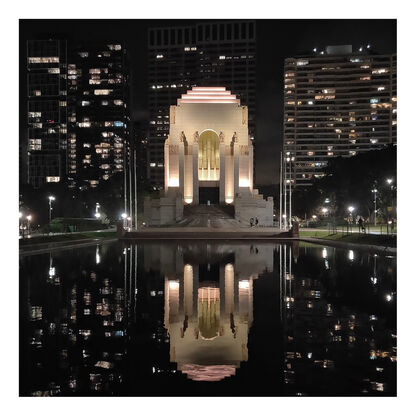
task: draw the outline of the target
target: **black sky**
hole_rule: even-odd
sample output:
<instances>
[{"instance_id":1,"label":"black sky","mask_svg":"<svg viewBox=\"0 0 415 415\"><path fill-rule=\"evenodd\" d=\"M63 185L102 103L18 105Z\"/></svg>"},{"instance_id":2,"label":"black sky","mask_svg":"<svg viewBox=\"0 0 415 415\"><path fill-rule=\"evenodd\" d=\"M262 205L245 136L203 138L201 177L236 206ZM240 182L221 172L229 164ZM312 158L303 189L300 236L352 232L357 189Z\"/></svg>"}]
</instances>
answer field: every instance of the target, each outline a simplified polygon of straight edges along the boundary
<instances>
[{"instance_id":1,"label":"black sky","mask_svg":"<svg viewBox=\"0 0 415 415\"><path fill-rule=\"evenodd\" d=\"M314 47L323 48L328 45L351 44L354 50L361 45L371 44L372 50L381 54L396 53L396 20L330 20L264 20L257 20L257 113L256 160L257 184L269 184L278 182L279 152L282 144L283 124L283 67L285 58L310 53ZM132 119L137 120L145 119L147 113L146 104L147 96L146 70L147 58L147 28L155 26L171 26L195 23L195 20L147 20L20 20L19 52L20 66L20 138L24 137L26 76L26 40L33 39L60 38L70 40L117 40L125 42L131 58L132 102Z\"/></svg>"}]
</instances>

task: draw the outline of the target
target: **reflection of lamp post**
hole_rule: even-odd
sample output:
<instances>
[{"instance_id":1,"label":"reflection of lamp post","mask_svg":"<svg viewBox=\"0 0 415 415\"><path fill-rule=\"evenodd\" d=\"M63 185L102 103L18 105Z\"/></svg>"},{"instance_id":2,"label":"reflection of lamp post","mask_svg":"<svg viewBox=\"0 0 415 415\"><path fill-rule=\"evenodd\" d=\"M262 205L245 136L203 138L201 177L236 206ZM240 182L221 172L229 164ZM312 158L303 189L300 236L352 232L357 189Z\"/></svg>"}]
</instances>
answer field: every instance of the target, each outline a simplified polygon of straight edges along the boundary
<instances>
[{"instance_id":1,"label":"reflection of lamp post","mask_svg":"<svg viewBox=\"0 0 415 415\"><path fill-rule=\"evenodd\" d=\"M50 196L48 197L49 201L49 225L51 222L52 206L52 201L55 201L55 197L54 196Z\"/></svg>"}]
</instances>

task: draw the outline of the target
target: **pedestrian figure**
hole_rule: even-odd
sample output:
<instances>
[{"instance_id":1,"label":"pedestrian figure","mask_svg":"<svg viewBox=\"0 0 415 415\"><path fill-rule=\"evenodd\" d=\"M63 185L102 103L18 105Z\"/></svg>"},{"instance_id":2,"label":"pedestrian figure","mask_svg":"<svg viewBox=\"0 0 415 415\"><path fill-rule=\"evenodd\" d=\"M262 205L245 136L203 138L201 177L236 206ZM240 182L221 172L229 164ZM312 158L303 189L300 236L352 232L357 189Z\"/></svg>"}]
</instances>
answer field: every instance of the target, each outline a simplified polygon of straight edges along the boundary
<instances>
[{"instance_id":1,"label":"pedestrian figure","mask_svg":"<svg viewBox=\"0 0 415 415\"><path fill-rule=\"evenodd\" d=\"M362 217L359 217L358 223L359 227L359 233L360 233L362 229L362 232L364 228L363 223Z\"/></svg>"},{"instance_id":2,"label":"pedestrian figure","mask_svg":"<svg viewBox=\"0 0 415 415\"><path fill-rule=\"evenodd\" d=\"M254 223L254 220L251 216L250 221L250 226L252 227Z\"/></svg>"},{"instance_id":3,"label":"pedestrian figure","mask_svg":"<svg viewBox=\"0 0 415 415\"><path fill-rule=\"evenodd\" d=\"M255 226L259 226L258 225L259 222L257 216L255 219Z\"/></svg>"}]
</instances>

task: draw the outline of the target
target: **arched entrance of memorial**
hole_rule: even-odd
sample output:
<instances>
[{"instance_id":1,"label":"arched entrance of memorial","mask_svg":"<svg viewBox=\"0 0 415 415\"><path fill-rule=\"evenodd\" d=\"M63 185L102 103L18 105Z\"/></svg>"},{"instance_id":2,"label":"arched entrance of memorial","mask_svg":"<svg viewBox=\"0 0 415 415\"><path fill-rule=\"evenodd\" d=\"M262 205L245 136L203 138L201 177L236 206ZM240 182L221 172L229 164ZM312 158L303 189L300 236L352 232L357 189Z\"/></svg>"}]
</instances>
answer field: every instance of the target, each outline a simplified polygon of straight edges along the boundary
<instances>
[{"instance_id":1,"label":"arched entrance of memorial","mask_svg":"<svg viewBox=\"0 0 415 415\"><path fill-rule=\"evenodd\" d=\"M199 204L205 204L209 201L212 204L219 204L220 163L219 138L218 134L212 130L205 130L200 134L199 141L198 164L199 196Z\"/></svg>"}]
</instances>

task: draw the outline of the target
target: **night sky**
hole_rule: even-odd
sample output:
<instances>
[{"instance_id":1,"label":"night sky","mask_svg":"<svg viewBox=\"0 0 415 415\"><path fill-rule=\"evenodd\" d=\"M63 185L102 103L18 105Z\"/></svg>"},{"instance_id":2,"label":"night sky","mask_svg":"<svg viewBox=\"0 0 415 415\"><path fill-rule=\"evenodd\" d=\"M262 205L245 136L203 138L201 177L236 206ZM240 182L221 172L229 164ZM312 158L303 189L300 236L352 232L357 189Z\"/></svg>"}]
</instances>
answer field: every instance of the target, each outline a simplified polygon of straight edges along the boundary
<instances>
[{"instance_id":1,"label":"night sky","mask_svg":"<svg viewBox=\"0 0 415 415\"><path fill-rule=\"evenodd\" d=\"M326 45L352 44L355 51L360 45L370 44L373 51L382 54L396 53L396 20L266 20L257 20L257 89L256 184L261 186L278 182L279 156L283 135L283 67L285 58L293 56L311 53L314 47L323 49ZM147 117L146 101L147 87L146 71L147 59L147 28L191 24L196 20L20 20L20 35L19 39L20 51L20 140L24 137L25 114L26 106L25 100L26 84L26 40L37 39L58 38L77 41L82 40L124 41L130 54L131 66L132 119L144 121Z\"/></svg>"}]
</instances>

